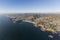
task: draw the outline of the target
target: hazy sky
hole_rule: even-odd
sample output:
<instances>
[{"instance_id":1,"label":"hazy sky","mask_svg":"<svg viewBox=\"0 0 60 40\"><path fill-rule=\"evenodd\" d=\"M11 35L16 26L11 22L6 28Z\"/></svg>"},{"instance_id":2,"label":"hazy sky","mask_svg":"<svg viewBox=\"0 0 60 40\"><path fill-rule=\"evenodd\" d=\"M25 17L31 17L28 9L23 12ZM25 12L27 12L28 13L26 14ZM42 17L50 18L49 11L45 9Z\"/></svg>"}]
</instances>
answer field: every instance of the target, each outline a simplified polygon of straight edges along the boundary
<instances>
[{"instance_id":1,"label":"hazy sky","mask_svg":"<svg viewBox=\"0 0 60 40\"><path fill-rule=\"evenodd\" d=\"M24 12L22 13L26 12L24 13L29 12L60 12L60 0L0 0L0 13L21 13Z\"/></svg>"}]
</instances>

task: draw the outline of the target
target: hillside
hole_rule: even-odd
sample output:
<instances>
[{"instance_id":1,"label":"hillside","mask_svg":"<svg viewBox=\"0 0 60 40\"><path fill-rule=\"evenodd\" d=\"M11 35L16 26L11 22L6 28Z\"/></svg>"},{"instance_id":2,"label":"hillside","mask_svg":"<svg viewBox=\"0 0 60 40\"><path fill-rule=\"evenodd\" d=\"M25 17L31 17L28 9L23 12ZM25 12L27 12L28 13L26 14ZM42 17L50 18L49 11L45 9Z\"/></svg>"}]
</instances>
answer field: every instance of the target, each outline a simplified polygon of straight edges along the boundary
<instances>
[{"instance_id":1,"label":"hillside","mask_svg":"<svg viewBox=\"0 0 60 40\"><path fill-rule=\"evenodd\" d=\"M11 19L12 17L13 22L15 23L21 21L21 20L24 21L33 23L36 27L41 28L42 31L49 31L53 33L55 33L60 30L60 15L59 17L60 14L35 14L31 13L33 14L18 14L12 15L8 15Z\"/></svg>"}]
</instances>

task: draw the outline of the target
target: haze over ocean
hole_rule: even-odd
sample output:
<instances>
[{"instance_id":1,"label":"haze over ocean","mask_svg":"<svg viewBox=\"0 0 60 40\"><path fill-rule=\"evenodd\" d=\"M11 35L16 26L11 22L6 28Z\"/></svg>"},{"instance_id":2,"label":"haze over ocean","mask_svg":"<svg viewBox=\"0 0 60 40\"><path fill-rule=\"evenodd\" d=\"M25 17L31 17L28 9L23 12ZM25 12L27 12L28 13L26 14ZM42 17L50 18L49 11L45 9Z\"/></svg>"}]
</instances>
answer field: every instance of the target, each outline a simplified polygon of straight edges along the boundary
<instances>
[{"instance_id":1,"label":"haze over ocean","mask_svg":"<svg viewBox=\"0 0 60 40\"><path fill-rule=\"evenodd\" d=\"M60 12L60 0L0 0L0 13L30 13L28 12L32 13L30 12L36 13L43 12L44 13L51 12L55 13L56 12Z\"/></svg>"}]
</instances>

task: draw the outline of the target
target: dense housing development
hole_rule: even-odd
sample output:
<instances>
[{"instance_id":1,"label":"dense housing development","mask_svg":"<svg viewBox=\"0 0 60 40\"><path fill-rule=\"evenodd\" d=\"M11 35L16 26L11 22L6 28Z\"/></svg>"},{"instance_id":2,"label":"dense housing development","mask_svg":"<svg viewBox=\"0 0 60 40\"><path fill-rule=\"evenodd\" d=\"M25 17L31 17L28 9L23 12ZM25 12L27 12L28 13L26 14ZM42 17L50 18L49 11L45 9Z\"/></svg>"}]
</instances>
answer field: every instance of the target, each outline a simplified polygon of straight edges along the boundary
<instances>
[{"instance_id":1,"label":"dense housing development","mask_svg":"<svg viewBox=\"0 0 60 40\"><path fill-rule=\"evenodd\" d=\"M42 31L50 31L54 33L56 33L59 29L60 31L60 26L59 28L60 24L60 18L59 14L40 14L34 13L36 14L30 13L32 14L28 13L30 14L25 13L27 14L18 14L12 15L8 15L13 21L14 23L18 21L23 21L33 23L36 27L41 28Z\"/></svg>"}]
</instances>

